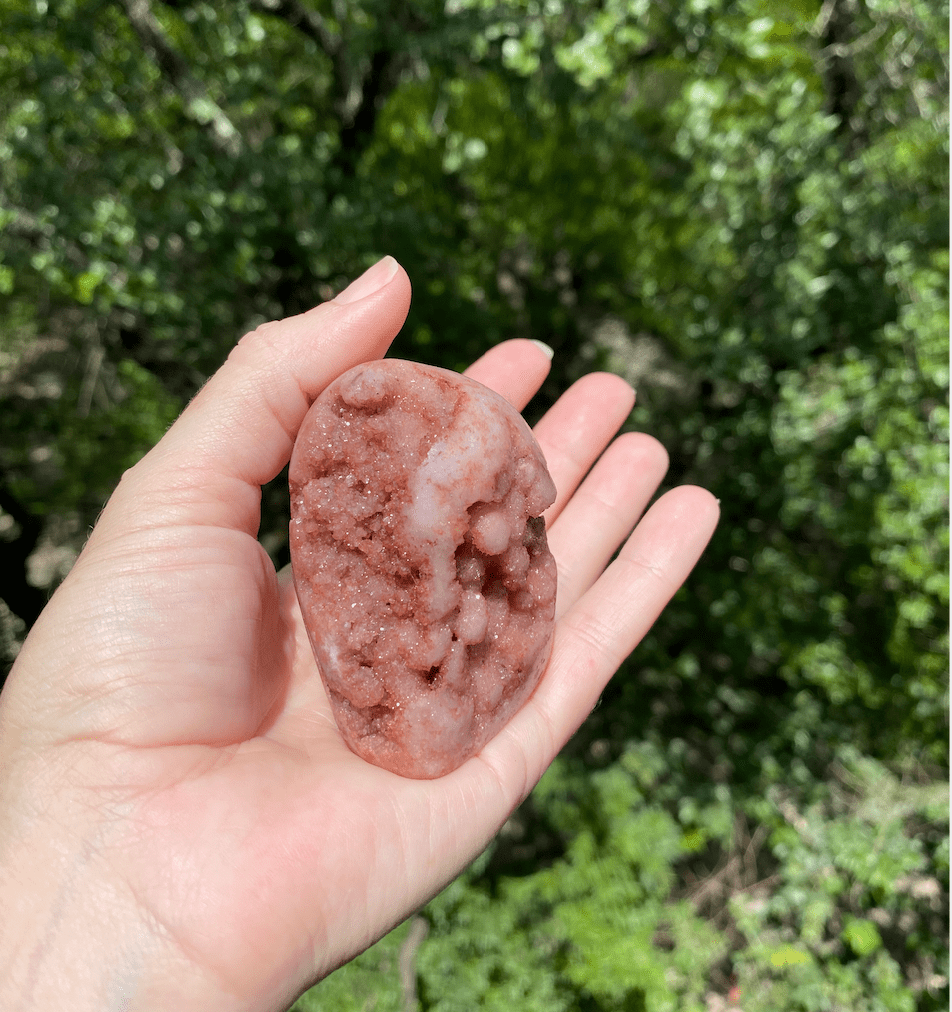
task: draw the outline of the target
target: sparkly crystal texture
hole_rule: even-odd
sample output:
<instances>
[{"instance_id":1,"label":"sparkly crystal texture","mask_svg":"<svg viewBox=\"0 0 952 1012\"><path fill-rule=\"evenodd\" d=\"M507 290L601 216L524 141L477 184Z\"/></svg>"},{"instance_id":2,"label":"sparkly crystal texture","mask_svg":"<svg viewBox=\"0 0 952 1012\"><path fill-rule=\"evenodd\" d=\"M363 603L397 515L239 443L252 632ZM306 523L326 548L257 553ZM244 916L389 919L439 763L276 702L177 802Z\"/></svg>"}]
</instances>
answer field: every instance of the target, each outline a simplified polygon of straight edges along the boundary
<instances>
[{"instance_id":1,"label":"sparkly crystal texture","mask_svg":"<svg viewBox=\"0 0 952 1012\"><path fill-rule=\"evenodd\" d=\"M542 511L555 500L555 490L541 451L524 420L508 402L477 382L449 371L398 360L383 360L355 367L328 387L309 410L297 439L290 464L291 517L290 542L295 585L310 640L340 731L352 751L372 763L408 778L435 778L452 771L481 749L528 699L547 664L554 628L556 566L547 546Z\"/></svg>"}]
</instances>

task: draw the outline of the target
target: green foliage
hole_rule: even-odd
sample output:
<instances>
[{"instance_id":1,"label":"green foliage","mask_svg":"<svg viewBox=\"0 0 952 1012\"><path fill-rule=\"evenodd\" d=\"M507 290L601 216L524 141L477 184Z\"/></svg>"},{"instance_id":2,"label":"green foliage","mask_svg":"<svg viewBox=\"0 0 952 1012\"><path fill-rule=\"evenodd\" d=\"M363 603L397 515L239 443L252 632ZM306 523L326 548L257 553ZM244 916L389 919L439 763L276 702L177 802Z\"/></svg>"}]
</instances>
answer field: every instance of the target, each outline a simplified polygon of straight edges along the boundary
<instances>
[{"instance_id":1,"label":"green foliage","mask_svg":"<svg viewBox=\"0 0 952 1012\"><path fill-rule=\"evenodd\" d=\"M711 983L728 952L744 1011L844 1009L905 1010L941 1008L940 983L949 974L943 934L948 858L947 785L901 780L880 763L847 749L801 811L803 793L787 782L748 804L760 828L752 837L735 818L735 802L724 789L706 800L685 781L677 745L667 752L644 744L630 747L615 762L594 772L560 758L533 793L532 812L516 813L493 848L421 913L429 929L413 951L406 949L407 924L305 996L299 1010L405 1007L406 979L412 979L422 1008L451 1012L471 1008L514 1008L558 1012L578 1009L705 1010L712 1005ZM505 849L524 845L531 824L559 835L560 853L521 876L501 857ZM700 915L717 891L727 896L728 932ZM693 875L701 849L720 855L703 881Z\"/></svg>"},{"instance_id":2,"label":"green foliage","mask_svg":"<svg viewBox=\"0 0 952 1012\"><path fill-rule=\"evenodd\" d=\"M642 761L649 756L634 749L618 766L602 770L586 782L557 761L535 793L535 802L568 841L563 854L548 865L525 877L496 874L489 853L423 911L430 929L414 961L423 1007L446 1012L461 1012L470 1008L553 1010L594 1009L703 1010L708 965L727 948L726 938L700 918L688 901L669 902L674 876L673 863L687 851L686 837L676 820L645 797L655 782ZM331 977L336 989L315 988L300 1004L300 1010L330 1008L350 993L343 1007L362 1007L361 973L371 953ZM386 1005L399 990L399 977L391 972L389 988L377 992ZM504 829L504 841L525 831L518 818ZM578 788L586 789L585 801L579 804Z\"/></svg>"},{"instance_id":3,"label":"green foliage","mask_svg":"<svg viewBox=\"0 0 952 1012\"><path fill-rule=\"evenodd\" d=\"M504 337L539 337L557 350L552 373L530 415L585 369L609 367L639 386L631 425L655 433L670 450L673 482L696 481L719 495L724 519L699 569L604 695L602 703L485 857L425 910L426 939L404 926L302 999L300 1008L343 1008L710 1009L725 1008L738 987L743 1009L939 1009L946 1000L948 617L948 8L925 0L663 0L312 0L106 4L100 0L0 1L0 425L0 646L8 654L75 553L121 471L146 450L245 329L324 300L385 251L398 256L414 280L414 308L393 353L458 368ZM264 490L261 538L280 565L286 560L286 494L279 482Z\"/></svg>"},{"instance_id":4,"label":"green foliage","mask_svg":"<svg viewBox=\"0 0 952 1012\"><path fill-rule=\"evenodd\" d=\"M903 783L878 762L848 752L833 768L831 782L804 811L798 809L787 791L778 787L757 807L765 825L774 826L769 842L778 870L770 895L740 894L730 902L735 923L750 943L734 956L740 977L744 982L744 1009L810 1009L832 1007L911 1011L918 1006L901 968L914 950L915 975L923 982L948 976L947 953L943 940L943 854L948 845L947 792L944 785Z\"/></svg>"},{"instance_id":5,"label":"green foliage","mask_svg":"<svg viewBox=\"0 0 952 1012\"><path fill-rule=\"evenodd\" d=\"M400 962L401 946L405 942L409 927L409 922L397 928L346 966L326 979L319 988L310 989L294 1006L295 1012L320 1012L324 1010L351 1010L363 1012L403 1012L405 1007L400 978Z\"/></svg>"}]
</instances>

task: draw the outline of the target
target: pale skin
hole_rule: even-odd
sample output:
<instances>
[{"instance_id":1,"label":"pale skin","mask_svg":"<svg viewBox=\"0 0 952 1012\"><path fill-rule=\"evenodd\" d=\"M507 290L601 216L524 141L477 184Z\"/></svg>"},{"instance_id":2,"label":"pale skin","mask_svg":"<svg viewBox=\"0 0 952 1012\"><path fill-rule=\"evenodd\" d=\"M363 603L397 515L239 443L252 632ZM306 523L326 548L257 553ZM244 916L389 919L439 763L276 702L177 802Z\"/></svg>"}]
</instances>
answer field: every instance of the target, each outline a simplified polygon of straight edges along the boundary
<instances>
[{"instance_id":1,"label":"pale skin","mask_svg":"<svg viewBox=\"0 0 952 1012\"><path fill-rule=\"evenodd\" d=\"M619 377L593 373L571 387L535 428L559 493L545 520L559 572L558 625L550 664L531 700L481 753L447 776L431 781L406 780L354 757L337 732L304 631L289 574L275 570L258 542L260 486L280 473L309 404L330 381L354 364L385 355L410 306L410 279L387 257L339 297L300 316L264 326L243 339L158 445L123 477L74 567L31 631L0 699L0 1005L5 1010L163 1010L283 1010L303 990L358 953L429 899L483 849L587 715L620 662L633 650L698 559L716 524L717 503L706 490L674 488L645 511L668 467L664 449L652 437L632 432L613 438L632 408L633 392ZM514 340L494 347L467 371L522 409L549 371L548 357L533 342Z\"/></svg>"}]
</instances>

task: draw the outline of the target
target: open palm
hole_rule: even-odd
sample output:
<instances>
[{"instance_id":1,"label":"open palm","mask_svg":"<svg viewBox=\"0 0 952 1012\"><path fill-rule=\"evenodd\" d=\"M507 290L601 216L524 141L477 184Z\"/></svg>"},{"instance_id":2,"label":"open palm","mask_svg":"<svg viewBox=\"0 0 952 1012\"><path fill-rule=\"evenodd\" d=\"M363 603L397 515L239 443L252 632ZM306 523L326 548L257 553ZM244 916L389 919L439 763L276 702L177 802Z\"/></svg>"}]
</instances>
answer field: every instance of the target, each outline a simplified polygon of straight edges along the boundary
<instances>
[{"instance_id":1,"label":"open palm","mask_svg":"<svg viewBox=\"0 0 952 1012\"><path fill-rule=\"evenodd\" d=\"M0 962L11 968L0 988L2 1008L56 1007L67 979L75 997L70 1008L282 1009L308 985L356 954L428 899L482 849L588 713L605 684L688 574L714 528L717 504L703 489L680 488L666 494L639 520L667 468L663 448L650 437L631 433L611 440L633 405L631 388L610 374L589 375L567 391L535 429L559 492L545 519L559 570L558 623L551 661L535 694L503 731L461 769L434 781L411 781L369 765L348 751L335 727L287 573L277 574L257 540L261 485L282 471L308 405L331 380L354 364L382 355L404 320L411 292L406 275L388 257L336 301L246 336L157 447L123 478L81 556L28 638L0 701L0 882L5 908L20 912L0 925ZM514 340L495 347L468 372L522 408L543 380L549 360L532 342ZM634 527L622 553L604 568Z\"/></svg>"}]
</instances>

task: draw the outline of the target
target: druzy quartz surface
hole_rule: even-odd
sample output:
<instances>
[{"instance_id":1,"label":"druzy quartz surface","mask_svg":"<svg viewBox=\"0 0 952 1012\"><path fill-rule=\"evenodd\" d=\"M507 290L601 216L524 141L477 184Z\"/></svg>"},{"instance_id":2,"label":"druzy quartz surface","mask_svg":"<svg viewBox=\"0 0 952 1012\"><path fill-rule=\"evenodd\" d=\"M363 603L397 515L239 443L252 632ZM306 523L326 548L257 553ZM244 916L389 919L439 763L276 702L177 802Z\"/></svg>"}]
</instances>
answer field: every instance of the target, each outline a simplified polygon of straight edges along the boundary
<instances>
[{"instance_id":1,"label":"druzy quartz surface","mask_svg":"<svg viewBox=\"0 0 952 1012\"><path fill-rule=\"evenodd\" d=\"M342 736L354 752L372 763L409 778L434 778L452 771L479 750L529 698L547 664L554 628L556 566L547 546L542 512L556 497L541 450L520 414L505 400L479 383L452 372L400 360L381 360L355 367L331 384L310 408L295 443L289 471L291 499L290 547L295 584L309 638Z\"/></svg>"}]
</instances>

